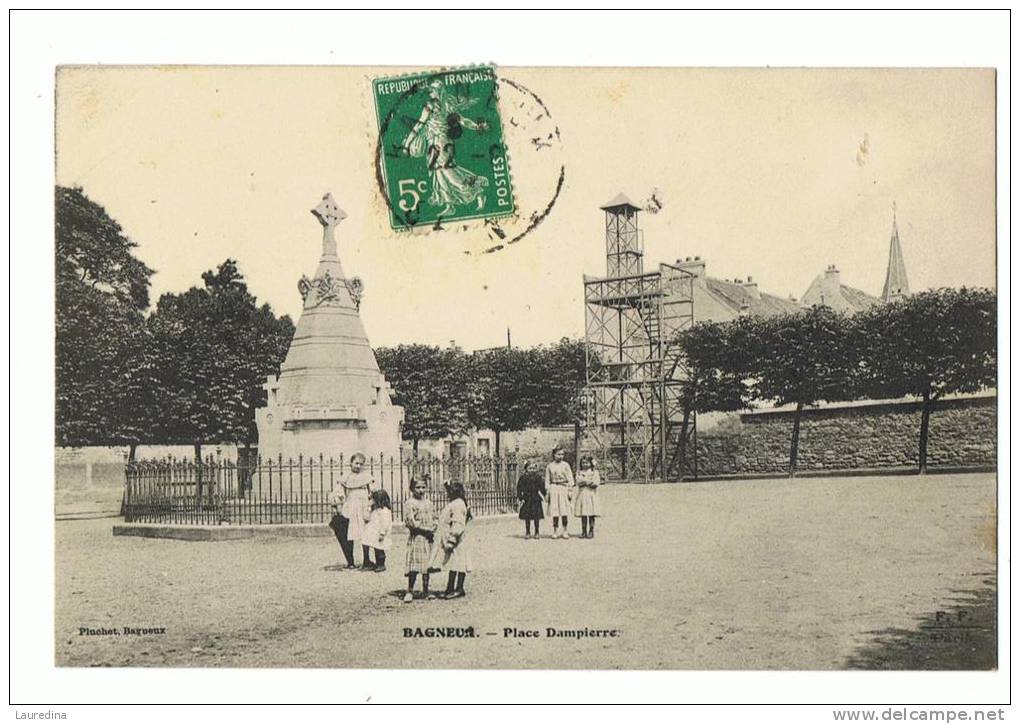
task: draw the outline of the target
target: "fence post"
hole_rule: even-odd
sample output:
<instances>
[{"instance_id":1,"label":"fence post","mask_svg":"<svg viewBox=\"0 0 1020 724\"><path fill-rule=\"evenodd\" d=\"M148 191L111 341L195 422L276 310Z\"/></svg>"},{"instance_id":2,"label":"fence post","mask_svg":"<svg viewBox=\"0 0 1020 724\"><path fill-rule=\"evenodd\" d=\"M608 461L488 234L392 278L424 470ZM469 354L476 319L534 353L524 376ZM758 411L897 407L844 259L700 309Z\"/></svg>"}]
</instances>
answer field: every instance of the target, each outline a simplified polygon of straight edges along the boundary
<instances>
[{"instance_id":1,"label":"fence post","mask_svg":"<svg viewBox=\"0 0 1020 724\"><path fill-rule=\"evenodd\" d=\"M319 459L319 492L316 504L317 512L317 518L320 522L324 519L325 513L324 497L323 482L324 482L323 477L324 470L323 469L323 454L320 452Z\"/></svg>"},{"instance_id":2,"label":"fence post","mask_svg":"<svg viewBox=\"0 0 1020 724\"><path fill-rule=\"evenodd\" d=\"M279 484L278 504L277 505L278 510L270 509L269 523L279 522L283 522L282 517L284 510L282 503L284 499L283 490L283 464L282 453L278 453L278 465L277 476Z\"/></svg>"},{"instance_id":3,"label":"fence post","mask_svg":"<svg viewBox=\"0 0 1020 724\"><path fill-rule=\"evenodd\" d=\"M303 477L304 473L303 462L303 453L299 453L298 463L299 475L299 494L296 506L299 516L303 506ZM291 497L293 500L293 495L292 484L291 485ZM292 499L292 508L295 507ZM293 518L290 518L291 522L293 522Z\"/></svg>"},{"instance_id":4,"label":"fence post","mask_svg":"<svg viewBox=\"0 0 1020 724\"><path fill-rule=\"evenodd\" d=\"M125 487L123 499L123 512L126 522L130 522L129 517L129 513L131 506L131 487L132 471L131 469L132 463L129 461L125 467Z\"/></svg>"},{"instance_id":5,"label":"fence post","mask_svg":"<svg viewBox=\"0 0 1020 724\"><path fill-rule=\"evenodd\" d=\"M207 458L209 470L208 501L207 505L212 508L215 516L215 507L218 496L219 498L220 474L219 465L217 459L210 453Z\"/></svg>"},{"instance_id":6,"label":"fence post","mask_svg":"<svg viewBox=\"0 0 1020 724\"><path fill-rule=\"evenodd\" d=\"M252 487L252 499L257 523L261 523L263 510L262 498L263 494L263 476L265 467L268 463L268 459L264 459L260 453L256 462Z\"/></svg>"}]
</instances>

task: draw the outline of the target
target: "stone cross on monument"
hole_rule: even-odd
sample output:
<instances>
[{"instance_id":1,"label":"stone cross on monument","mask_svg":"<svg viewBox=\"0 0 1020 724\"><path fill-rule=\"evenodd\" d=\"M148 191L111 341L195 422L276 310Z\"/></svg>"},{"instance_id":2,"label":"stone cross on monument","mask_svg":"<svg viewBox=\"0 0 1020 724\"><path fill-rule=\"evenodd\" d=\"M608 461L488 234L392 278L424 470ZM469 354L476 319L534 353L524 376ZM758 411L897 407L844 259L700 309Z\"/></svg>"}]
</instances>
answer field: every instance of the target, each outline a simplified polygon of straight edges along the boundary
<instances>
[{"instance_id":1,"label":"stone cross on monument","mask_svg":"<svg viewBox=\"0 0 1020 724\"><path fill-rule=\"evenodd\" d=\"M399 459L400 432L404 409L391 403L392 390L379 368L358 311L364 287L356 277L346 276L337 253L336 226L347 216L328 192L311 212L322 226L322 252L314 276L303 276L297 285L303 301L303 310L279 375L267 377L268 404L256 411L260 454L269 458L308 458L346 456L360 450L374 460L379 457Z\"/></svg>"},{"instance_id":2,"label":"stone cross on monument","mask_svg":"<svg viewBox=\"0 0 1020 724\"><path fill-rule=\"evenodd\" d=\"M330 193L326 193L319 204L311 210L323 227L322 252L323 256L337 256L337 245L335 237L335 227L348 216L337 204Z\"/></svg>"}]
</instances>

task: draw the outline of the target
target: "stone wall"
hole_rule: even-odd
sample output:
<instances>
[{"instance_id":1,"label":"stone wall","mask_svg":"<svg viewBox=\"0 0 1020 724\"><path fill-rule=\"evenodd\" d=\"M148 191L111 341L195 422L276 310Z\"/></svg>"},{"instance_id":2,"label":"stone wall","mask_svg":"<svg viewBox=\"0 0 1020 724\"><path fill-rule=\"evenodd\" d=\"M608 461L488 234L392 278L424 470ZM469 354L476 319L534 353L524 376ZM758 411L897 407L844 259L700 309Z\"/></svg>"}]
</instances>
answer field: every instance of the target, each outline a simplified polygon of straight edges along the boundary
<instances>
[{"instance_id":1,"label":"stone wall","mask_svg":"<svg viewBox=\"0 0 1020 724\"><path fill-rule=\"evenodd\" d=\"M801 418L798 469L803 472L837 470L916 468L918 464L919 406L918 402L894 401L875 403L857 403L804 410ZM793 421L793 411L764 411L730 415L706 431L699 428L697 446L699 476L777 474L787 472ZM997 399L994 395L941 400L930 418L928 464L932 467L995 467L997 447Z\"/></svg>"},{"instance_id":2,"label":"stone wall","mask_svg":"<svg viewBox=\"0 0 1020 724\"><path fill-rule=\"evenodd\" d=\"M58 447L55 451L54 469L55 483L55 512L58 518L112 516L119 515L125 484L125 466L129 452L128 446ZM141 445L136 450L136 460L164 459L169 456L190 461L194 453L193 446ZM214 445L210 444L202 447L203 456L211 455L233 460L237 459L237 447L231 444Z\"/></svg>"}]
</instances>

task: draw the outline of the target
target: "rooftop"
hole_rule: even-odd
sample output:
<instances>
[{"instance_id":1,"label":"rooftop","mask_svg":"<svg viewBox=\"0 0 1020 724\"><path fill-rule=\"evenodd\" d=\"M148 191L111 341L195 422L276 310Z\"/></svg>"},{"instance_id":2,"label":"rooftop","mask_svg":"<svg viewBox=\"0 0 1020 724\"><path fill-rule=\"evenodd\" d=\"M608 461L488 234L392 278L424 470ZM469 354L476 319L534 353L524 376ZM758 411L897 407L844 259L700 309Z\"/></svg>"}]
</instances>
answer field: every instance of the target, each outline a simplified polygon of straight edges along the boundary
<instances>
[{"instance_id":1,"label":"rooftop","mask_svg":"<svg viewBox=\"0 0 1020 724\"><path fill-rule=\"evenodd\" d=\"M629 207L635 210L640 210L640 207L630 201L628 197L621 192L608 202L600 207L601 209L606 210L621 207Z\"/></svg>"},{"instance_id":2,"label":"rooftop","mask_svg":"<svg viewBox=\"0 0 1020 724\"><path fill-rule=\"evenodd\" d=\"M753 293L741 283L706 276L705 282L709 290L738 312L746 307L749 314L753 316L761 316L765 317L800 311L802 307L796 302L763 292L757 295Z\"/></svg>"},{"instance_id":3,"label":"rooftop","mask_svg":"<svg viewBox=\"0 0 1020 724\"><path fill-rule=\"evenodd\" d=\"M816 277L800 299L805 306L824 305L839 311L852 312L858 312L880 303L880 299L857 288L839 283L838 278L824 273ZM830 273L834 269L830 267Z\"/></svg>"}]
</instances>

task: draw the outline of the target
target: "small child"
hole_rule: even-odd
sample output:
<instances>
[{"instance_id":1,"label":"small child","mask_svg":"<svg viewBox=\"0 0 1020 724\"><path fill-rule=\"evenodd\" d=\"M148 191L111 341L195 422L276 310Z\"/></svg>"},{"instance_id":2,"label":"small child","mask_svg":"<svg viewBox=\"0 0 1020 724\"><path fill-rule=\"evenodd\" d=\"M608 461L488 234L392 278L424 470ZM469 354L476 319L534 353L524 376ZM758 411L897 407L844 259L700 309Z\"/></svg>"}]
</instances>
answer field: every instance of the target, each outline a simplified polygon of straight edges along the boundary
<instances>
[{"instance_id":1,"label":"small child","mask_svg":"<svg viewBox=\"0 0 1020 724\"><path fill-rule=\"evenodd\" d=\"M390 548L390 535L392 528L392 514L390 498L386 490L380 489L372 492L369 519L362 534L363 559L367 570L372 570L378 573L385 571L386 550ZM374 566L370 562L370 549L374 550L375 560Z\"/></svg>"},{"instance_id":2,"label":"small child","mask_svg":"<svg viewBox=\"0 0 1020 724\"><path fill-rule=\"evenodd\" d=\"M520 504L519 518L525 522L525 540L532 537L531 529L534 524L534 539L539 538L541 521L544 516L543 507L545 500L545 487L542 475L534 470L533 464L529 461L524 461L522 473L517 483L516 493Z\"/></svg>"},{"instance_id":3,"label":"small child","mask_svg":"<svg viewBox=\"0 0 1020 724\"><path fill-rule=\"evenodd\" d=\"M433 503L425 498L427 486L425 479L411 478L409 488L413 498L405 502L403 519L409 533L406 561L406 572L408 579L408 587L403 599L405 603L413 602L413 592L418 573L422 578L423 599L429 598L429 568L430 548L432 544L436 527L436 517Z\"/></svg>"},{"instance_id":4,"label":"small child","mask_svg":"<svg viewBox=\"0 0 1020 724\"><path fill-rule=\"evenodd\" d=\"M429 566L429 571L438 571L445 567L448 571L448 583L444 598L451 599L466 596L464 586L466 575L471 569L466 537L466 527L472 516L466 502L466 493L462 483L447 484L447 493L449 501L440 514Z\"/></svg>"},{"instance_id":5,"label":"small child","mask_svg":"<svg viewBox=\"0 0 1020 724\"><path fill-rule=\"evenodd\" d=\"M593 462L591 456L583 456L579 463L576 479L578 491L574 504L574 514L581 519L581 538L593 538L595 530L595 517L600 516L600 509L598 495L598 488L600 484L600 475Z\"/></svg>"}]
</instances>

